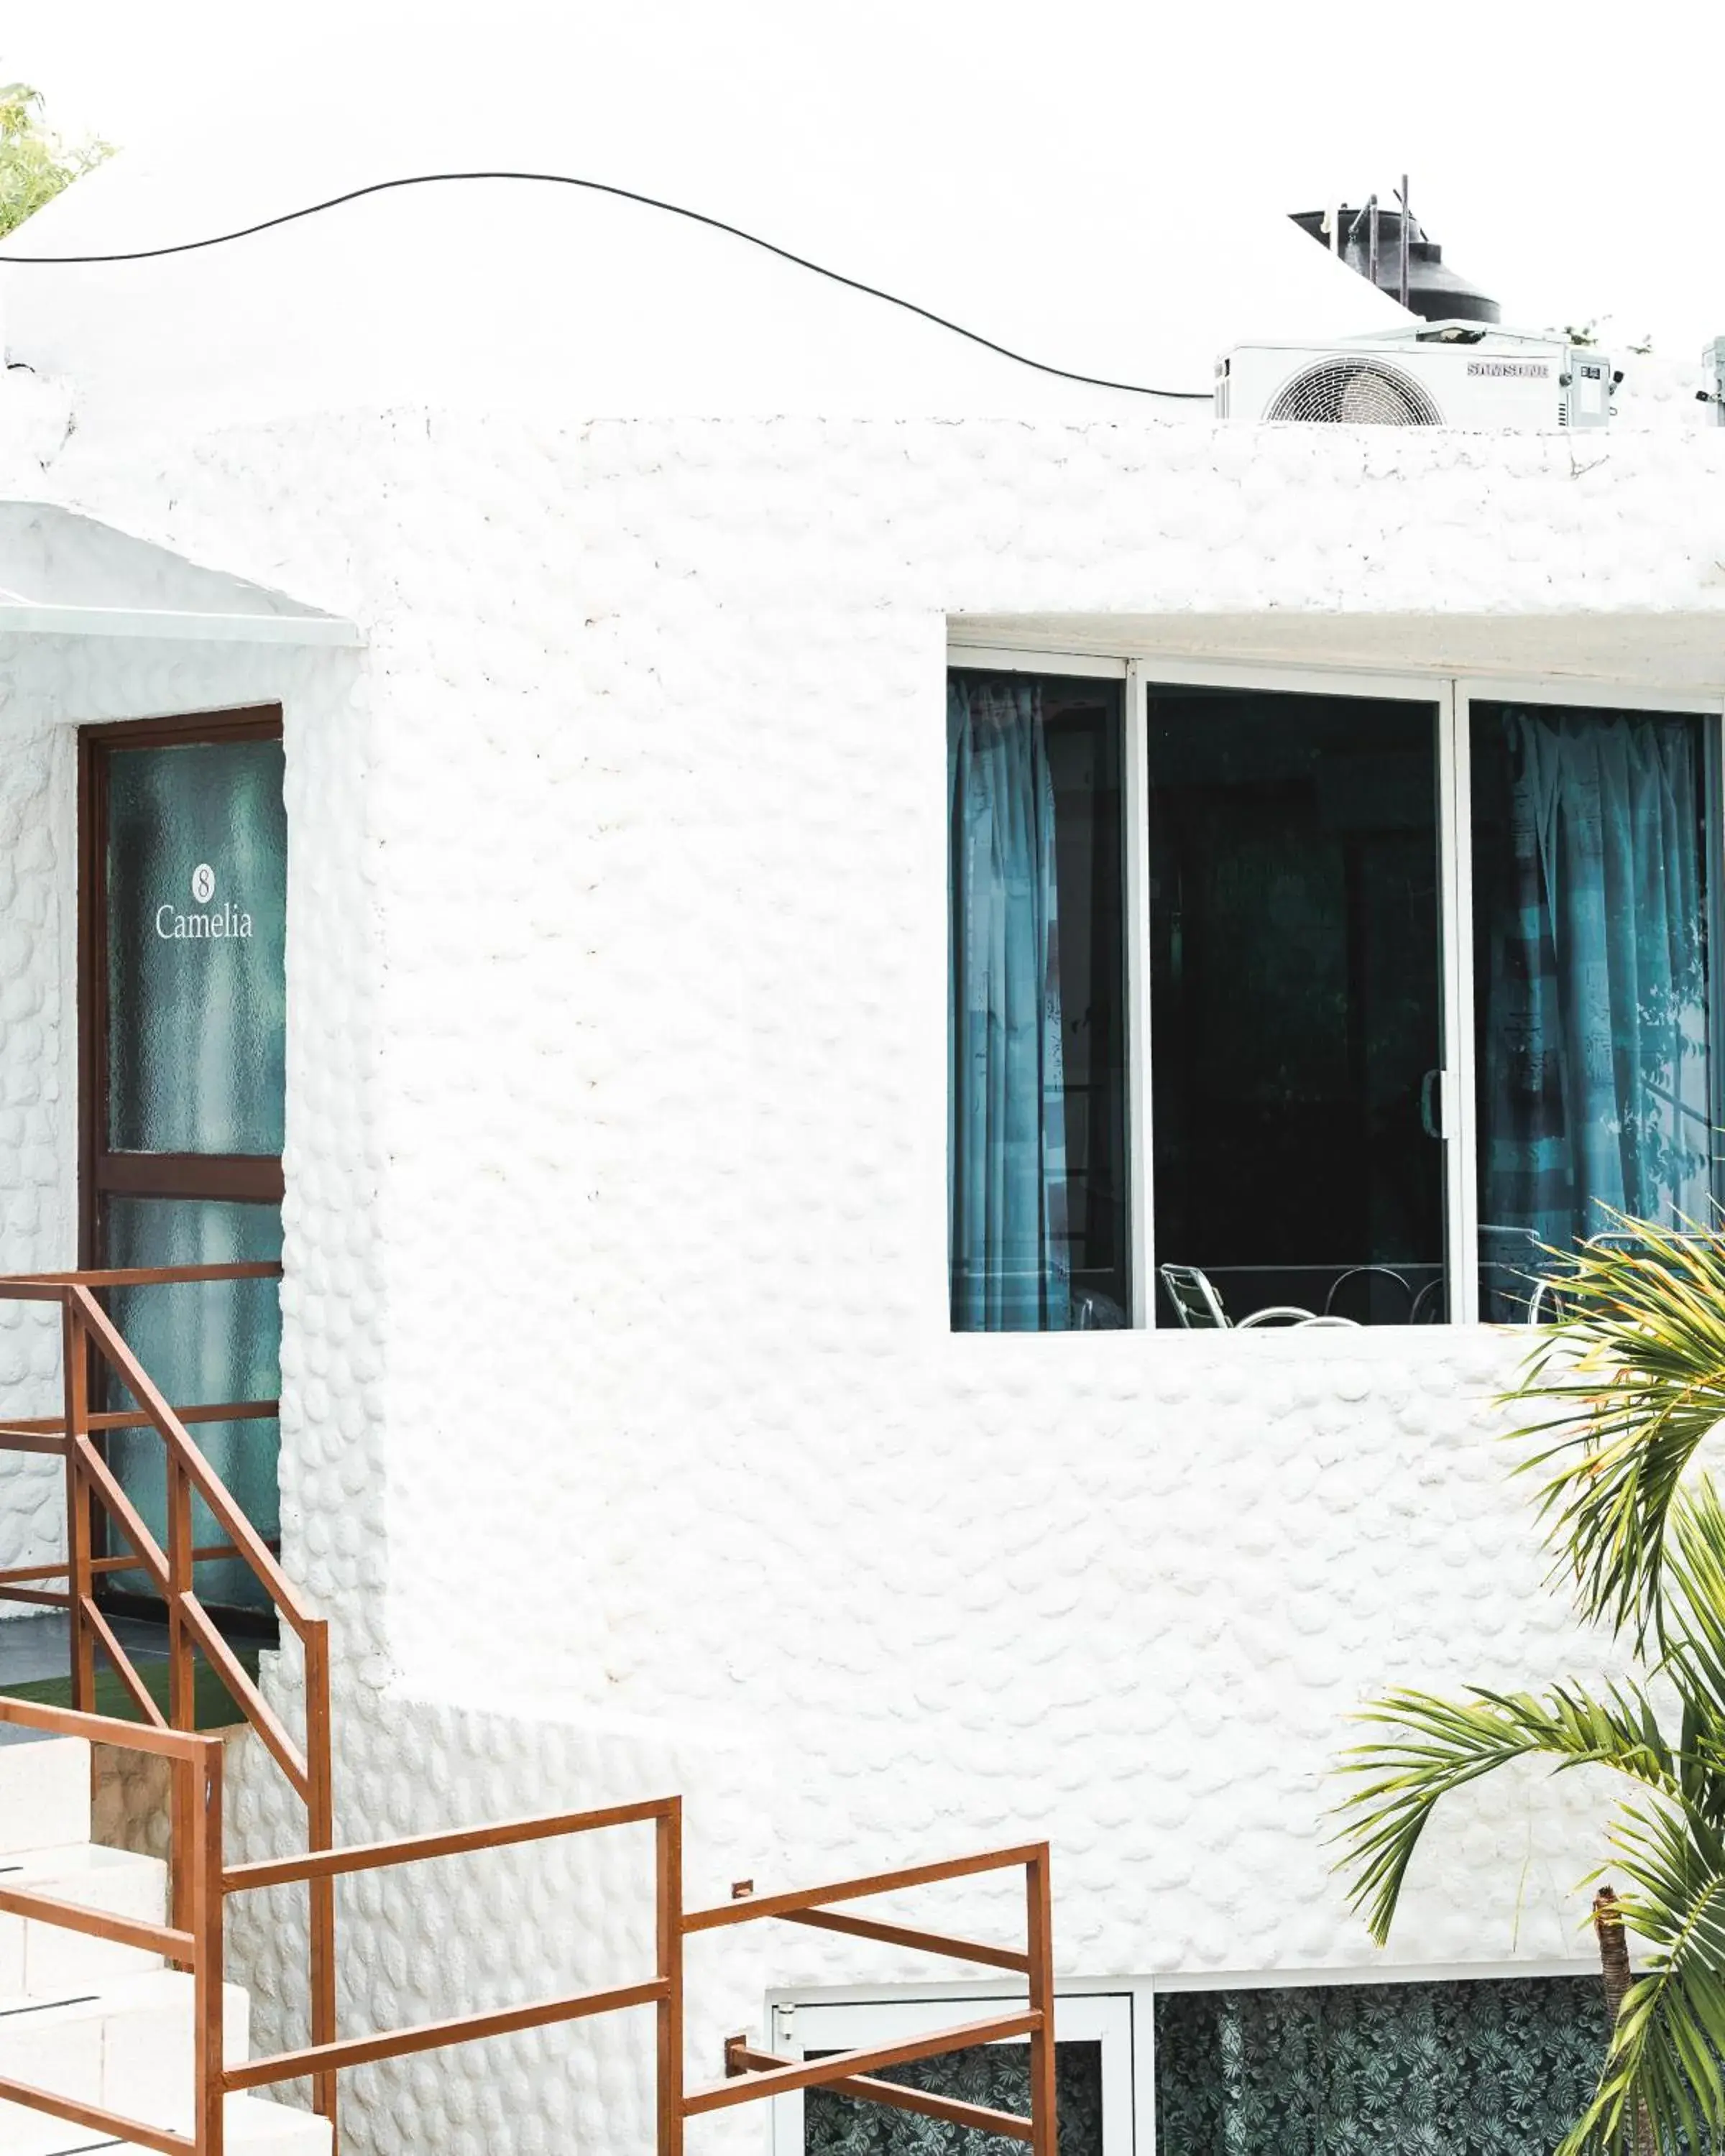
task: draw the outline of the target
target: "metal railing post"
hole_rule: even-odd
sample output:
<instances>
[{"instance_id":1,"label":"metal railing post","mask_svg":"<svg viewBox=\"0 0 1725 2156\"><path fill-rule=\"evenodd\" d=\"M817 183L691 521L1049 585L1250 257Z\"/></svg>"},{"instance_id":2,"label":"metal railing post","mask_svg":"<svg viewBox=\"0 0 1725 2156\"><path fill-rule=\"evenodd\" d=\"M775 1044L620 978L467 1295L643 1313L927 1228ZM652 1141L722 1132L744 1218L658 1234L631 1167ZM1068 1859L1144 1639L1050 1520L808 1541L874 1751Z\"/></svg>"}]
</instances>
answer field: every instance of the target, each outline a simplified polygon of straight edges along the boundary
<instances>
[{"instance_id":1,"label":"metal railing post","mask_svg":"<svg viewBox=\"0 0 1725 2156\"><path fill-rule=\"evenodd\" d=\"M193 1971L196 1993L198 2156L220 2156L225 2074L221 2053L222 1907L226 1881L221 1853L221 1747L197 1738L197 1656L200 1650L306 1807L308 1852L330 1852L334 1841L328 1626L311 1614L275 1557L193 1441L185 1424L279 1413L278 1400L203 1404L180 1411L168 1404L95 1296L95 1289L281 1276L279 1263L113 1270L0 1278L0 1299L59 1303L63 1315L64 1396L62 1416L0 1421L0 1448L64 1456L67 1563L0 1568L0 1597L68 1609L72 1712L118 1728L131 1726L95 1715L95 1650L100 1645L146 1727L184 1734L193 1749L171 1748L172 1924L158 1930L168 1960ZM304 1648L305 1746L304 1756L196 1594L197 1564L220 1558L245 1563ZM334 1879L327 1869L309 1878L310 2018L315 2048L328 2055L311 2062L315 2109L336 2125L338 2067ZM145 1573L163 1600L168 1634L168 1705L165 1715L95 1598L95 1578L136 1570ZM102 1453L98 1432L153 1429L164 1446L166 1522L161 1545ZM92 1377L99 1358L131 1406L98 1412L92 1409ZM93 1540L99 1504L127 1548L95 1558ZM196 1546L193 1527L200 1502L225 1539L206 1549ZM65 1573L65 1594L35 1584Z\"/></svg>"},{"instance_id":2,"label":"metal railing post","mask_svg":"<svg viewBox=\"0 0 1725 2156\"><path fill-rule=\"evenodd\" d=\"M1057 2156L1055 2009L1052 1951L1052 1917L1049 1845L1044 1843L1026 1863L1027 1934L1029 2007L1040 2018L1029 2037L1030 2105L1032 2156Z\"/></svg>"},{"instance_id":3,"label":"metal railing post","mask_svg":"<svg viewBox=\"0 0 1725 2156\"><path fill-rule=\"evenodd\" d=\"M194 1986L194 2137L198 2156L223 2156L224 2108L223 2005L223 1748L219 1738L205 1740L201 1759L191 1772L193 1793L191 1845L191 1928L195 1940Z\"/></svg>"},{"instance_id":4,"label":"metal railing post","mask_svg":"<svg viewBox=\"0 0 1725 2156\"><path fill-rule=\"evenodd\" d=\"M682 1804L680 1796L670 1799L655 1826L655 1891L657 1974L666 1988L656 2007L657 2066L657 2156L682 2156L685 2124L684 2045Z\"/></svg>"},{"instance_id":5,"label":"metal railing post","mask_svg":"<svg viewBox=\"0 0 1725 2156\"><path fill-rule=\"evenodd\" d=\"M181 1597L193 1590L191 1487L179 1462L170 1452L166 1458L168 1661L170 1725L177 1731L193 1732L196 1727L195 1666L192 1641L182 1614ZM171 1886L172 1922L182 1929L193 1929L192 1823L198 1799L196 1769L175 1769L171 1779Z\"/></svg>"},{"instance_id":6,"label":"metal railing post","mask_svg":"<svg viewBox=\"0 0 1725 2156\"><path fill-rule=\"evenodd\" d=\"M309 1624L303 1641L303 1673L309 1789L307 1802L307 1846L311 1852L326 1851L334 1847L334 1835L328 1635L326 1621ZM335 1892L334 1877L321 1876L309 1881L309 1964L311 2031L313 2045L334 2044L337 2032ZM336 2073L329 2070L313 2077L314 2110L331 2122L333 2139L336 2126L338 2097Z\"/></svg>"},{"instance_id":7,"label":"metal railing post","mask_svg":"<svg viewBox=\"0 0 1725 2156\"><path fill-rule=\"evenodd\" d=\"M70 1705L74 1711L93 1712L95 1705L94 1642L85 1606L93 1592L90 1501L79 1456L78 1440L90 1433L90 1350L75 1298L69 1294L63 1301L63 1338L69 1635L70 1666Z\"/></svg>"}]
</instances>

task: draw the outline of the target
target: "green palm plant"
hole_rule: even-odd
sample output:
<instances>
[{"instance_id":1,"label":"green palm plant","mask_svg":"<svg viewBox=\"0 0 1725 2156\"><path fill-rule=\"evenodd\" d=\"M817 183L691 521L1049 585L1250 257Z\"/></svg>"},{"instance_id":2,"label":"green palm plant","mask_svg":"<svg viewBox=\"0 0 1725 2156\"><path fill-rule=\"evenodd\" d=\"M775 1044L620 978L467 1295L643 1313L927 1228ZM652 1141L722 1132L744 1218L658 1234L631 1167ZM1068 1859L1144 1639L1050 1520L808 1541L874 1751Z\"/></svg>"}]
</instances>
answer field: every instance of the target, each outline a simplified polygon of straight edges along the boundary
<instances>
[{"instance_id":1,"label":"green palm plant","mask_svg":"<svg viewBox=\"0 0 1725 2156\"><path fill-rule=\"evenodd\" d=\"M1687 1226L1674 1230L1619 1219L1623 1240L1584 1247L1562 1290L1568 1322L1545 1335L1509 1400L1538 1410L1517 1436L1540 1443L1526 1468L1545 1476L1539 1503L1549 1540L1574 1577L1583 1614L1631 1637L1639 1649L1658 1635L1663 1614L1662 1571L1672 1514L1697 1453L1725 1416L1725 1238Z\"/></svg>"},{"instance_id":2,"label":"green palm plant","mask_svg":"<svg viewBox=\"0 0 1725 2156\"><path fill-rule=\"evenodd\" d=\"M1586 1248L1562 1286L1563 1322L1543 1332L1519 1383L1507 1398L1532 1416L1517 1435L1532 1442L1527 1467L1541 1477L1538 1506L1558 1572L1573 1583L1582 1613L1632 1644L1644 1668L1640 1678L1593 1691L1569 1682L1539 1694L1472 1689L1456 1700L1394 1689L1368 1706L1360 1718L1373 1733L1344 1760L1353 1787L1337 1810L1341 1861L1353 1902L1380 1944L1387 1942L1411 1860L1435 1808L1452 1792L1517 1759L1548 1760L1555 1772L1587 1765L1614 1771L1624 1786L1601 1855L1629 1891L1595 1902L1609 1987L1620 1995L1593 2101L1563 2141L1558 2156L1635 2156L1635 2152L1725 2146L1725 1506L1695 1455L1725 1416L1725 1245L1717 1238L1624 1222L1622 1240ZM1621 1964L1620 1919L1647 1942L1647 1968L1638 1980L1609 1984L1614 1949Z\"/></svg>"}]
</instances>

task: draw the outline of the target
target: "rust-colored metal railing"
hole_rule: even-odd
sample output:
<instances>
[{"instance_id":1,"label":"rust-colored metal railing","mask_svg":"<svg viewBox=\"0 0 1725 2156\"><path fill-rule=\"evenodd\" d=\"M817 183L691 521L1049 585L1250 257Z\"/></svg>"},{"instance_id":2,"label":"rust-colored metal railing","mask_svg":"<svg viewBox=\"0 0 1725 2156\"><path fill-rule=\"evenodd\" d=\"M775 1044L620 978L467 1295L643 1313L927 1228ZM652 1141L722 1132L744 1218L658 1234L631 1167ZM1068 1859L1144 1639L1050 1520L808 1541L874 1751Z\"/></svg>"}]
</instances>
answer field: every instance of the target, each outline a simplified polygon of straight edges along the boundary
<instances>
[{"instance_id":1,"label":"rust-colored metal railing","mask_svg":"<svg viewBox=\"0 0 1725 2156\"><path fill-rule=\"evenodd\" d=\"M343 2069L480 2039L649 2005L657 2010L660 2060L673 2046L680 2056L682 2000L680 1964L665 1952L663 1922L655 1974L618 1985L553 1997L342 2040L333 2039L225 2068L219 2076L223 2092L242 2091L311 2076L329 2076ZM539 1815L290 1857L247 1862L224 1871L219 1883L224 1894L302 1883L332 1882L336 1877L546 1840L648 1823L655 1826L657 1893L661 1911L680 1861L681 1798L673 1796L579 1812Z\"/></svg>"},{"instance_id":2,"label":"rust-colored metal railing","mask_svg":"<svg viewBox=\"0 0 1725 2156\"><path fill-rule=\"evenodd\" d=\"M237 1264L102 1270L0 1278L0 1301L54 1303L62 1311L64 1411L59 1417L0 1421L0 1449L59 1455L65 1461L66 1561L0 1570L0 1598L66 1609L69 1620L71 1709L94 1717L97 1650L105 1657L149 1729L190 1734L195 1728L196 1658L203 1653L305 1807L307 1848L326 1851L334 1841L328 1634L192 1439L187 1424L272 1417L280 1404L272 1399L174 1408L162 1394L97 1299L102 1290L280 1278L279 1264ZM305 1691L305 1742L296 1743L219 1630L196 1590L197 1567L216 1559L243 1561L302 1650ZM162 1712L95 1598L97 1580L121 1570L144 1573L163 1602L168 1635L168 1710ZM116 1429L152 1429L162 1444L166 1480L165 1549L146 1525L104 1455L98 1438ZM332 2040L336 2024L335 1907L332 1882L326 1877L311 1882L310 1911L310 2018L315 2042ZM170 1866L173 1924L187 1931L198 1878L182 1861ZM172 1779L173 1846L182 1853L192 1843L183 1811L190 1784L178 1773ZM220 1544L193 1545L193 1497L200 1499L228 1539ZM103 1368L132 1404L117 1410L92 1408L93 1381ZM333 2071L316 2079L314 2107L334 2122L337 2092ZM130 1553L94 1555L99 1515ZM96 1717L121 1730L134 1725Z\"/></svg>"},{"instance_id":3,"label":"rust-colored metal railing","mask_svg":"<svg viewBox=\"0 0 1725 2156\"><path fill-rule=\"evenodd\" d=\"M682 1936L770 1918L1020 1974L1026 1979L1027 2002L993 2016L875 2046L799 2061L758 2050L741 2035L726 2041L724 2081L682 2094L672 2136L667 2131L670 2100L661 2077L660 2156L681 2156L683 2119L721 2108L817 2087L829 2087L841 2095L1024 2141L1036 2156L1056 2156L1054 1986L1049 1845L1041 1842L865 1876L806 1890L756 1897L752 1881L737 1882L731 1902L688 1912L678 1920ZM1024 1871L1026 1926L1023 1948L986 1943L835 1911L830 1904L1019 1866ZM1029 2039L1029 2113L1021 2116L875 2078L885 2068L1016 2037Z\"/></svg>"},{"instance_id":4,"label":"rust-colored metal railing","mask_svg":"<svg viewBox=\"0 0 1725 2156\"><path fill-rule=\"evenodd\" d=\"M224 1867L223 1857L223 1744L219 1738L0 1697L0 1721L167 1758L178 1797L171 1828L170 1865L184 1886L183 1907L161 1925L25 1890L0 1887L0 1912L163 1955L193 1978L193 2051L190 2133L140 2119L12 2077L0 2076L0 2098L67 2121L90 2132L168 2156L223 2156L225 2098L228 2094L310 2076L316 2087L332 2082L339 2069L647 2004L656 2006L662 2025L680 2026L680 1974L664 1960L650 1979L338 2041L331 2035L300 2050L228 2065L223 2055L223 1998L226 1897L230 1894L299 1882L331 1888L336 1876L645 1821L655 1825L661 1894L680 1845L680 1799L675 1797L581 1813L552 1815Z\"/></svg>"},{"instance_id":5,"label":"rust-colored metal railing","mask_svg":"<svg viewBox=\"0 0 1725 2156\"><path fill-rule=\"evenodd\" d=\"M0 2099L58 2118L95 2133L171 2156L221 2156L223 2123L222 1743L219 1738L0 1697L0 1722L107 1744L167 1759L175 1794L170 1846L171 1874L184 1884L169 1923L156 1924L18 1888L0 1889L0 1913L40 1922L165 1956L193 1979L193 2084L189 2097L193 2121L189 2136L10 2077L0 2077Z\"/></svg>"},{"instance_id":6,"label":"rust-colored metal railing","mask_svg":"<svg viewBox=\"0 0 1725 2156\"><path fill-rule=\"evenodd\" d=\"M968 1856L757 1899L747 1886L729 1903L688 1912L683 1907L682 1799L672 1796L583 1812L526 1818L233 1866L220 1876L223 1894L308 1882L547 1839L648 1823L655 1828L655 1966L653 1974L603 1989L568 1994L282 2052L221 2070L222 2090L243 2091L503 2034L650 2005L656 2013L656 2156L682 2156L687 2120L715 2110L813 2087L1024 2141L1036 2156L1056 2156L1053 1973L1048 1845L1040 1844ZM769 1917L1014 1972L1026 1978L1027 1999L988 2017L877 2046L801 2061L780 2058L734 2036L725 2044L725 2079L691 2091L686 2085L684 2050L685 1943L691 1934ZM1026 1876L1026 1943L1022 1948L989 1944L837 1912L831 1904L1021 1866ZM1023 2116L875 2078L884 2069L979 2045L1025 2037L1029 2047L1029 2114Z\"/></svg>"},{"instance_id":7,"label":"rust-colored metal railing","mask_svg":"<svg viewBox=\"0 0 1725 2156\"><path fill-rule=\"evenodd\" d=\"M1049 1845L1032 1844L766 1896L738 1881L727 1904L685 1909L680 1797L509 1820L344 1848L333 1846L328 1636L192 1440L187 1424L274 1414L275 1401L172 1408L150 1379L96 1298L103 1288L279 1277L276 1265L236 1265L0 1278L0 1300L57 1303L63 1314L64 1411L59 1418L0 1420L0 1448L60 1455L66 1464L67 1561L0 1570L0 1597L67 1609L70 1620L72 1707L63 1710L0 1697L0 1720L166 1758L171 1768L170 1922L154 1925L18 1889L0 1887L0 1910L161 1953L194 1978L194 2119L190 2136L0 2076L0 2097L167 2156L222 2156L226 2095L308 2076L336 2145L336 2078L343 2069L480 2039L651 2005L656 2015L657 2156L681 2156L690 2118L814 2087L1026 2142L1035 2156L1056 2156L1054 1998ZM623 1984L346 2039L337 2036L333 1886L337 1877L553 1838L648 1823L654 1827L655 1973ZM1023 1975L1027 1999L978 2020L811 2061L781 2058L737 2035L726 2042L722 2081L691 2090L685 2080L685 1946L692 1935L771 1918ZM301 1883L310 1893L311 2044L230 2066L223 2058L222 2000L225 1904L228 1895ZM223 1743L194 1731L196 1656L202 1651L306 1808L307 1853L226 1866L223 1846ZM212 1620L193 1584L198 1563L236 1558L246 1563L303 1648L305 1685L305 1743L297 1745ZM1024 1946L989 1944L839 1911L832 1905L1020 1866L1025 1876ZM876 2078L893 2066L1022 2037L1029 2050L1029 2113L1020 2116ZM169 1633L169 1706L164 1715L95 1598L97 1579L119 1570L144 1572L162 1597ZM99 1435L120 1428L153 1428L163 1443L167 1474L166 1548L157 1541L101 1453ZM95 1652L106 1656L142 1717L141 1724L94 1712ZM132 1406L92 1410L91 1378L104 1366ZM193 1496L202 1500L228 1540L193 1547ZM94 1555L98 1507L131 1553Z\"/></svg>"}]
</instances>

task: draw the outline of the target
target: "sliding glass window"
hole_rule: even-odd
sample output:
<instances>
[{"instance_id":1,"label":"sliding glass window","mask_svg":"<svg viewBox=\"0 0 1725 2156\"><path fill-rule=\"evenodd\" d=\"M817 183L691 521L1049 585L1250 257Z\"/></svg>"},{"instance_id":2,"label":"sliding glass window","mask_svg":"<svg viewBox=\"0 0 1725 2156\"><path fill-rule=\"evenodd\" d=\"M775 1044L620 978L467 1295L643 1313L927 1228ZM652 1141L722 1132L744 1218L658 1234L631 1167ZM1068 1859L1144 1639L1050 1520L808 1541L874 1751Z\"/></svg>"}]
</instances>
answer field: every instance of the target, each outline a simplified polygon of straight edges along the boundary
<instances>
[{"instance_id":1,"label":"sliding glass window","mask_svg":"<svg viewBox=\"0 0 1725 2156\"><path fill-rule=\"evenodd\" d=\"M948 677L949 953L948 1240L951 1325L960 1331L1047 1331L1122 1327L1130 1314L1126 1182L1125 1001L1120 682L961 670Z\"/></svg>"},{"instance_id":2,"label":"sliding glass window","mask_svg":"<svg viewBox=\"0 0 1725 2156\"><path fill-rule=\"evenodd\" d=\"M1696 716L1476 701L1470 711L1481 1317L1514 1322L1527 1316L1540 1279L1562 1270L1560 1255L1586 1239L1633 1240L1632 1220L1712 1229L1717 1166L1717 1073L1711 1034L1708 823L1714 783L1708 741L1718 722Z\"/></svg>"},{"instance_id":3,"label":"sliding glass window","mask_svg":"<svg viewBox=\"0 0 1725 2156\"><path fill-rule=\"evenodd\" d=\"M1544 1321L1563 1314L1561 1276L1583 1242L1635 1241L1635 1222L1717 1234L1725 1073L1712 965L1722 932L1720 716L1471 695L1463 684L1330 680L1317 687L1157 681L1145 670L1082 679L1049 670L953 670L948 683L950 1322L956 1331L1113 1328L1138 1321L1180 1328ZM1130 981L1149 1048L1142 1069L1127 1067ZM1132 1216L1128 1132L1146 1204Z\"/></svg>"},{"instance_id":4,"label":"sliding glass window","mask_svg":"<svg viewBox=\"0 0 1725 2156\"><path fill-rule=\"evenodd\" d=\"M1440 1317L1444 1291L1444 1157L1438 1129L1440 1009L1437 709L1432 703L1153 685L1147 716L1154 1217L1160 1324L1202 1327L1341 1317L1358 1323Z\"/></svg>"}]
</instances>

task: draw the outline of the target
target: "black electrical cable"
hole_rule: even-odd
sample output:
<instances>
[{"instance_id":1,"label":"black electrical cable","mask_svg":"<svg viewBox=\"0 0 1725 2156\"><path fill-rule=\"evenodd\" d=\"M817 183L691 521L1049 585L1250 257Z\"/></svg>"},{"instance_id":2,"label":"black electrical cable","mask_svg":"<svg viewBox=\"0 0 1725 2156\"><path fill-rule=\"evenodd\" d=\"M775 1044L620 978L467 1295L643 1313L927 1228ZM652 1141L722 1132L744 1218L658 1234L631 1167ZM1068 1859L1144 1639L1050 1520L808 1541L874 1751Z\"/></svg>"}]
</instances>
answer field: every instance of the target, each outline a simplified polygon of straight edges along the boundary
<instances>
[{"instance_id":1,"label":"black electrical cable","mask_svg":"<svg viewBox=\"0 0 1725 2156\"><path fill-rule=\"evenodd\" d=\"M410 187L442 183L501 180L564 186L603 194L663 212L735 238L803 270L911 314L1014 362L1058 378L1117 392L1184 401L1212 402L1212 393L1163 389L1089 375L1033 359L911 301L823 265L714 216L613 184L559 173L503 169L411 174L363 186L252 224L200 239L141 249L99 254L39 255L0 254L0 266L85 265L151 260L227 244L370 196Z\"/></svg>"}]
</instances>

